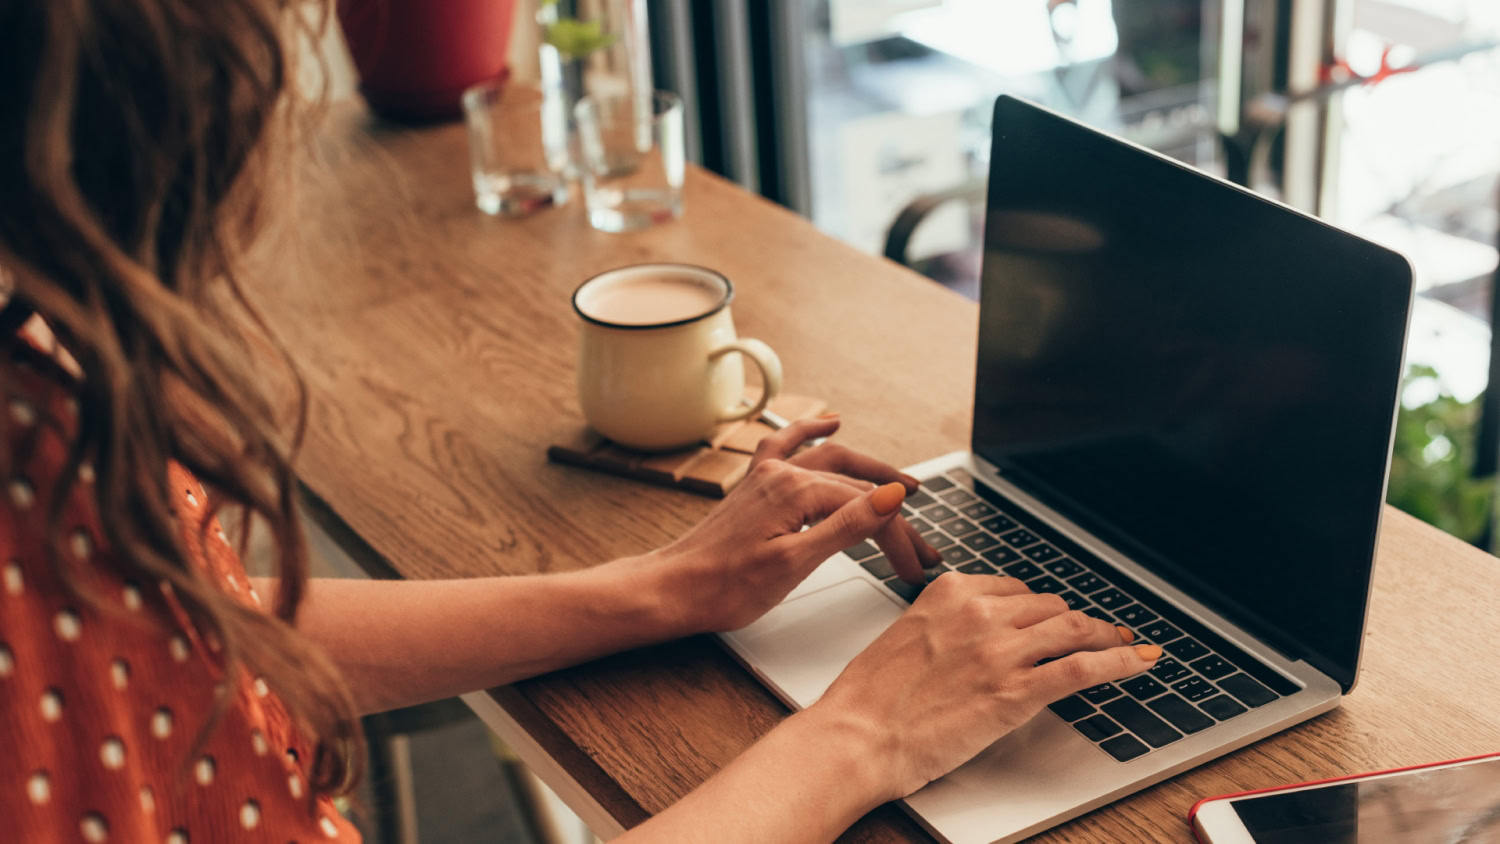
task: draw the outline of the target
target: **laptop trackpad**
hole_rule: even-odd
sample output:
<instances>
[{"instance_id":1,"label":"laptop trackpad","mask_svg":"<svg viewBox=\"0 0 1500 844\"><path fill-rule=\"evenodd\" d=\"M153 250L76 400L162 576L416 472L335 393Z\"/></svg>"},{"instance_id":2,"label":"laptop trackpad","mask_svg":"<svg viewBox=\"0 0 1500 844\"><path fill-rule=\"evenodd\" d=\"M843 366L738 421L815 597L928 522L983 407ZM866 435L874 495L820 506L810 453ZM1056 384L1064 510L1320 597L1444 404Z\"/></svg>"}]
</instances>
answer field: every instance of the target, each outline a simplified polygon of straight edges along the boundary
<instances>
[{"instance_id":1,"label":"laptop trackpad","mask_svg":"<svg viewBox=\"0 0 1500 844\"><path fill-rule=\"evenodd\" d=\"M748 627L728 634L757 673L798 707L806 708L820 696L854 656L860 652L902 614L903 608L868 580L852 578L781 604Z\"/></svg>"}]
</instances>

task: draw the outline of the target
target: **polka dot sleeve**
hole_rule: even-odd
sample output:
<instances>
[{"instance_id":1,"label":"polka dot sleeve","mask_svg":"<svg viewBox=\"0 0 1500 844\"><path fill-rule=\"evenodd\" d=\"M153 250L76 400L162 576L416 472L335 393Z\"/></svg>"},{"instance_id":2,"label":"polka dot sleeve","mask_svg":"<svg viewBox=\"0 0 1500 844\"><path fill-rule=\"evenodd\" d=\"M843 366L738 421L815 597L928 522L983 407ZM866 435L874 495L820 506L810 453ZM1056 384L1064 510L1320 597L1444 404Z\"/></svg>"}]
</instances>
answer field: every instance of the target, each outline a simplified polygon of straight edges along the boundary
<instances>
[{"instance_id":1,"label":"polka dot sleeve","mask_svg":"<svg viewBox=\"0 0 1500 844\"><path fill-rule=\"evenodd\" d=\"M170 843L246 841L353 842L359 835L326 799L309 800L305 765L311 754L268 682L244 673L229 677L216 655L215 642L194 630L167 586L125 579L99 529L91 487L94 473L85 465L62 510L63 552L73 558L97 602L74 599L55 573L47 555L46 508L65 462L67 436L77 421L66 374L36 349L16 339L0 361L0 443L6 475L0 506L0 840ZM195 571L253 607L261 602L223 531L204 513L208 494L185 470L174 464L168 468L180 529ZM225 716L196 754L190 751L220 696L229 697Z\"/></svg>"}]
</instances>

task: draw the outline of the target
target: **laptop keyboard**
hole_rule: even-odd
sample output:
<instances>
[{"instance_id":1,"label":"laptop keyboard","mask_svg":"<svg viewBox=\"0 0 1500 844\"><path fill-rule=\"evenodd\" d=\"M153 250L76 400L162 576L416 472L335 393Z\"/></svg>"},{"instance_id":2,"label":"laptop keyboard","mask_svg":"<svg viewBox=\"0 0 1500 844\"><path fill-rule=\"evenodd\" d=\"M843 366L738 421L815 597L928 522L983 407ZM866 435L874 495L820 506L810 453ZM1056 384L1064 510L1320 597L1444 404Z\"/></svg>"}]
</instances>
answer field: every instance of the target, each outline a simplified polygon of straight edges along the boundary
<instances>
[{"instance_id":1,"label":"laptop keyboard","mask_svg":"<svg viewBox=\"0 0 1500 844\"><path fill-rule=\"evenodd\" d=\"M1056 593L1071 607L1105 621L1126 626L1136 633L1135 643L1156 643L1165 650L1153 669L1135 677L1093 687L1048 705L1050 711L1119 762L1129 761L1296 691L1297 686L1091 556L986 488L975 486L967 470L957 469L922 481L923 489L907 498L902 512L942 557L942 563L926 572L926 583L948 571L1015 577L1034 591ZM902 582L876 546L866 541L844 552L909 604L926 586Z\"/></svg>"}]
</instances>

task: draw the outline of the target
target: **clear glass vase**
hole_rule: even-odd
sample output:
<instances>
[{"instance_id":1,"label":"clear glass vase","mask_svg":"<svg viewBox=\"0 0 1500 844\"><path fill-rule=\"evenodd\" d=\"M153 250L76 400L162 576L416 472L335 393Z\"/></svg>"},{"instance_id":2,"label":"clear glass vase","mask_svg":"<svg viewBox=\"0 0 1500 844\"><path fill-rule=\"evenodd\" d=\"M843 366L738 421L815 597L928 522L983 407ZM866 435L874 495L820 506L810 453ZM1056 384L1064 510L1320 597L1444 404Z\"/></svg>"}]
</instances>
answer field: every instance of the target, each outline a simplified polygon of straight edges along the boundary
<instances>
[{"instance_id":1,"label":"clear glass vase","mask_svg":"<svg viewBox=\"0 0 1500 844\"><path fill-rule=\"evenodd\" d=\"M536 17L540 32L540 72L542 89L546 92L548 119L567 125L572 150L570 175L576 175L579 158L573 115L576 104L585 96L594 95L628 99L637 118L639 148L644 152L652 147L653 90L646 0L543 0Z\"/></svg>"}]
</instances>

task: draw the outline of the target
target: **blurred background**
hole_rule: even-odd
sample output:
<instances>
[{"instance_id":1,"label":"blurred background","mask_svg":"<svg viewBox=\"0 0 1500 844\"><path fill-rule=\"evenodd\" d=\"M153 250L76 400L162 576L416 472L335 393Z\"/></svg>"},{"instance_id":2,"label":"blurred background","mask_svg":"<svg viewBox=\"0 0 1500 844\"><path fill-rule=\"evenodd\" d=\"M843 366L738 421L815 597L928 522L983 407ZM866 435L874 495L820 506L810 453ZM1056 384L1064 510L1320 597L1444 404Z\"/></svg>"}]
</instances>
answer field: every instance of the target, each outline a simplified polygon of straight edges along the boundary
<instances>
[{"instance_id":1,"label":"blurred background","mask_svg":"<svg viewBox=\"0 0 1500 844\"><path fill-rule=\"evenodd\" d=\"M689 2L650 3L656 84L682 92L696 121L693 159L809 217L819 228L865 251L885 254L966 295L976 296L991 105L999 93L1019 95L1256 190L1396 249L1413 259L1420 293L1412 324L1407 380L1388 500L1466 541L1492 548L1499 408L1486 405L1500 196L1500 3L1489 0L779 0L763 3Z\"/></svg>"}]
</instances>

